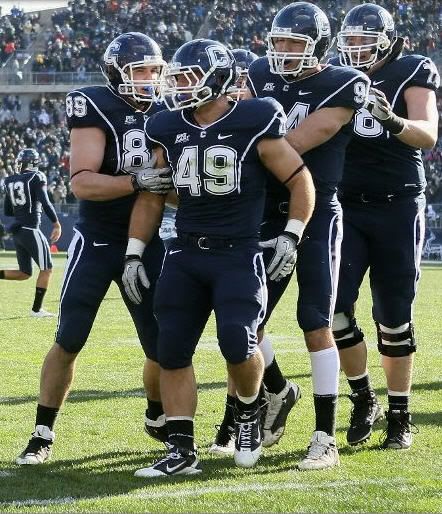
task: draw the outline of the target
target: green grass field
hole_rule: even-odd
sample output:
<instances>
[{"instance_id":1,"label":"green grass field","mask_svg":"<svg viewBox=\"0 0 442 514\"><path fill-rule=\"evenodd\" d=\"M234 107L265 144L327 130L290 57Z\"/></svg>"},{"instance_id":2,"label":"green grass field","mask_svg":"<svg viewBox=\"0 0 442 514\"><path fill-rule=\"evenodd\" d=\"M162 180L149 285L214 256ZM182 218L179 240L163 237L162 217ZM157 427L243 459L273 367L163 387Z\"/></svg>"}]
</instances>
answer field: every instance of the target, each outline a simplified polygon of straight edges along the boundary
<instances>
[{"instance_id":1,"label":"green grass field","mask_svg":"<svg viewBox=\"0 0 442 514\"><path fill-rule=\"evenodd\" d=\"M13 462L24 447L33 428L41 362L52 344L56 319L32 319L28 316L35 286L34 278L25 283L0 282L0 511L13 512L369 512L442 512L442 400L442 268L426 267L423 272L415 313L418 342L412 401L413 420L420 429L409 452L383 451L377 449L384 424L380 424L368 444L355 448L346 447L345 436L350 408L346 381L341 376L341 399L339 407L338 432L341 460L340 468L319 472L298 472L294 466L305 451L313 428L313 415L309 359L294 317L296 286L294 282L268 325L284 373L302 387L303 397L290 416L286 433L278 446L266 450L255 468L248 470L236 468L232 458L212 457L206 451L215 433L214 425L220 421L225 395L225 367L215 342L213 321L207 328L197 351L195 364L199 386L199 404L196 419L196 436L204 473L193 478L159 479L152 480L135 478L132 473L162 454L162 447L143 433L144 400L141 382L143 358L132 324L115 287L111 288L99 314L89 341L79 359L74 387L56 425L57 438L51 462L41 466L19 468ZM368 337L371 377L381 400L385 405L386 391L376 347L374 326L370 321L369 293L365 283L358 309L358 318ZM64 259L56 258L54 279L45 304L46 309L56 311ZM0 256L0 269L15 262L12 254Z\"/></svg>"}]
</instances>

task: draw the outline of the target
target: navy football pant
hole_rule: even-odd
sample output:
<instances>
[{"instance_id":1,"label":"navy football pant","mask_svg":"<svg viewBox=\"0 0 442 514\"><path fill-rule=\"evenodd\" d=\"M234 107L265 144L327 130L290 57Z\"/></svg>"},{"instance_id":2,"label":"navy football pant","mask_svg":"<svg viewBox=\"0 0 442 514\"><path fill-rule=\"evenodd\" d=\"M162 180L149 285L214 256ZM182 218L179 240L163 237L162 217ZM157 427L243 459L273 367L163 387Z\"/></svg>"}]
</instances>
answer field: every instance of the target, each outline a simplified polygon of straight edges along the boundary
<instances>
[{"instance_id":1,"label":"navy football pant","mask_svg":"<svg viewBox=\"0 0 442 514\"><path fill-rule=\"evenodd\" d=\"M213 309L216 317L217 335L220 349L227 362L234 364L241 363L257 351L257 329L265 314L267 299L267 291L265 285L265 274L261 251L256 244L248 244L230 249L220 249L206 250L186 245L177 241L168 250L161 275L158 280L154 303L154 309L159 323L158 361L163 369L179 369L190 365L198 342Z\"/></svg>"},{"instance_id":2,"label":"navy football pant","mask_svg":"<svg viewBox=\"0 0 442 514\"><path fill-rule=\"evenodd\" d=\"M29 275L32 275L32 261L33 259L41 270L48 270L52 268L52 262L48 240L40 229L35 228L21 227L13 234L17 259L20 271Z\"/></svg>"},{"instance_id":3,"label":"navy football pant","mask_svg":"<svg viewBox=\"0 0 442 514\"><path fill-rule=\"evenodd\" d=\"M425 229L424 224L425 196L398 198L386 203L362 203L346 201L344 205L344 236L342 248L342 258L337 301L335 312L351 312L353 304L357 301L361 284L366 271L370 268L370 283L373 305L373 317L375 321L387 327L397 327L412 320L412 307L420 274L420 260Z\"/></svg>"},{"instance_id":4,"label":"navy football pant","mask_svg":"<svg viewBox=\"0 0 442 514\"><path fill-rule=\"evenodd\" d=\"M332 318L336 297L340 258L340 250L342 239L342 210L335 196L331 197L322 197L318 195L313 215L306 228L301 243L298 248L296 271L299 291L297 306L297 317L300 328L305 332L331 326ZM269 300L266 319L260 328L263 328L287 287L291 277L287 276L277 283L267 278L268 296ZM281 217L275 219L265 220L261 226L261 241L277 237L284 230L287 220ZM264 249L264 262L267 267L274 253L274 249Z\"/></svg>"},{"instance_id":5,"label":"navy football pant","mask_svg":"<svg viewBox=\"0 0 442 514\"><path fill-rule=\"evenodd\" d=\"M151 285L148 290L143 289L143 302L139 305L135 305L127 298L121 280L124 258L127 242L106 242L105 236L99 239L74 228L75 234L68 249L68 258L62 287L56 340L67 352L76 353L82 349L87 340L99 308L112 282L116 282L121 292L122 297L132 317L142 346L146 356L153 360L157 360L156 351L158 328L153 312L153 297L156 283L164 256L164 247L159 237L155 237L151 243L147 246L142 259Z\"/></svg>"}]
</instances>

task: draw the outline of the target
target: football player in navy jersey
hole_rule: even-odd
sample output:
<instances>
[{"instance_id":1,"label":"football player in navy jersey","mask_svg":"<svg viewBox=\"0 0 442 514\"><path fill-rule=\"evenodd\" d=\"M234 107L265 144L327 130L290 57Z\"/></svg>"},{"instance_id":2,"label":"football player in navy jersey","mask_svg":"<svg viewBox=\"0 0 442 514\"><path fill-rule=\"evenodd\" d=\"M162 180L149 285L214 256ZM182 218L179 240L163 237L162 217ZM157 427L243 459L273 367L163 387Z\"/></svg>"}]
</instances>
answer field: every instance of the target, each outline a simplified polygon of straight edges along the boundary
<instances>
[{"instance_id":1,"label":"football player in navy jersey","mask_svg":"<svg viewBox=\"0 0 442 514\"><path fill-rule=\"evenodd\" d=\"M261 454L260 414L258 396L263 370L262 356L257 347L257 329L265 314L266 306L265 270L259 245L259 231L264 207L266 179L269 171L288 188L288 219L278 235L270 265L270 277L276 280L291 272L295 264L299 225L307 224L313 209L314 192L310 174L297 153L284 139L286 118L280 105L272 99L256 99L236 103L226 94L235 81L236 72L233 54L218 42L201 39L184 44L175 54L166 72L164 94L171 112L160 112L146 122L146 137L158 145L157 156L159 166L170 165L179 199L176 221L177 241L169 247L155 293L154 309L159 323L158 357L161 368L161 391L169 437L169 454L151 466L137 471L136 477L157 477L201 472L194 444L193 422L196 406L196 384L192 368L192 356L212 309L216 315L219 346L236 385L235 426L236 435L234 457L237 466L252 467ZM130 235L123 278L128 295L136 302L141 300L138 282L148 285L140 254L156 229L155 216L161 216L163 198L144 192L136 201L131 220Z\"/></svg>"},{"instance_id":2,"label":"football player in navy jersey","mask_svg":"<svg viewBox=\"0 0 442 514\"><path fill-rule=\"evenodd\" d=\"M364 336L356 321L354 307L364 275L369 268L373 307L372 312L378 335L378 347L387 381L388 395L387 429L382 448L408 449L412 441L412 429L409 405L413 359L416 346L412 317L412 307L420 274L420 258L424 237L425 177L420 148L432 148L437 141L438 117L435 92L441 82L432 59L418 55L401 55L403 40L396 38L393 18L383 7L368 3L352 8L345 17L338 39L341 64L362 70L370 77L373 87L368 109L360 109L354 119L353 130L354 136L347 149L343 179L339 190L344 213L344 234L339 285L333 327L342 365L352 391L350 396L353 406L347 437L349 444L358 444L370 438L374 421L383 414L370 383L367 368L367 351Z\"/></svg>"},{"instance_id":3,"label":"football player in navy jersey","mask_svg":"<svg viewBox=\"0 0 442 514\"><path fill-rule=\"evenodd\" d=\"M55 316L41 307L48 287L52 271L52 261L48 241L40 229L42 208L53 224L53 228L50 238L50 243L55 243L61 237L61 226L54 208L47 195L47 182L46 177L38 168L40 160L38 152L31 148L25 148L18 153L15 164L17 173L8 177L4 181L5 193L4 212L6 216L13 216L15 220L10 229L13 235L19 270L0 270L0 279L13 280L28 280L32 274L32 260L38 264L40 270L37 280L34 301L31 311L31 316L39 318Z\"/></svg>"},{"instance_id":4,"label":"football player in navy jersey","mask_svg":"<svg viewBox=\"0 0 442 514\"><path fill-rule=\"evenodd\" d=\"M156 362L156 342L158 330L152 307L154 284L159 273L164 253L164 247L157 234L153 237L143 258L152 284L151 290L145 291L141 305L135 306L128 300L121 282L121 273L126 245L130 214L138 192L148 190L161 194L171 188L171 178L160 176L161 170L152 170L151 144L145 140L144 121L163 107L156 103L164 63L159 46L149 37L141 33L131 32L119 36L111 42L105 53L102 69L108 85L86 87L69 92L66 99L66 113L71 139L71 177L73 193L80 199L80 214L68 252L68 258L61 294L58 325L54 344L47 355L43 365L35 431L26 448L17 459L17 464L40 464L49 457L55 436L53 428L57 414L69 390L73 377L76 359L87 340L100 304L112 282L116 282L136 327L139 338L147 358L143 375L148 404L145 421L145 431L159 439L165 439L165 420L159 395L159 368Z\"/></svg>"},{"instance_id":5,"label":"football player in navy jersey","mask_svg":"<svg viewBox=\"0 0 442 514\"><path fill-rule=\"evenodd\" d=\"M335 424L339 371L339 357L331 329L339 267L342 232L342 211L336 195L338 183L342 175L345 152L351 133L348 125L355 111L367 103L369 80L361 71L321 64L321 60L326 54L331 42L330 24L324 12L309 2L295 2L280 10L275 17L268 38L268 55L253 62L249 71L249 89L254 97L273 97L281 103L287 116L288 141L302 155L312 174L316 192L315 210L308 226L299 228L304 240L299 247L296 271L299 288L297 318L304 335L311 362L315 412L316 416L315 429L306 456L299 464L299 469L324 469L340 463L335 439ZM283 435L288 414L300 395L299 388L283 378L275 359L269 338L263 334L265 324L289 283L288 276L278 282L269 280L269 309L260 329L261 345L267 366L264 376L269 402L264 422L264 446L271 446ZM287 193L270 175L261 235L263 239L274 239L284 225L287 214Z\"/></svg>"}]
</instances>

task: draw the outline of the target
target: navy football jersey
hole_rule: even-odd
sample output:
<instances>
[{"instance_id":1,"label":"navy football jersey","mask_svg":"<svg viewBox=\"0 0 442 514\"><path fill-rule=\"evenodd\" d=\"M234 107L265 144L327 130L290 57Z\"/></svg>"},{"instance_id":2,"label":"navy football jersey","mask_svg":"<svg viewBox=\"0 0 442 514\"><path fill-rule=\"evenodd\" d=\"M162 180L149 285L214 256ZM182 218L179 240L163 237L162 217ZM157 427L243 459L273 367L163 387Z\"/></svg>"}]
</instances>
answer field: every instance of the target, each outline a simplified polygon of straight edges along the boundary
<instances>
[{"instance_id":1,"label":"navy football jersey","mask_svg":"<svg viewBox=\"0 0 442 514\"><path fill-rule=\"evenodd\" d=\"M347 107L355 110L366 104L369 84L369 80L365 75L358 71L327 65L323 66L320 71L304 78L289 81L287 77L271 73L267 57L263 57L250 64L248 86L253 96L274 98L282 105L287 116L287 129L294 128L311 113L322 108ZM346 145L349 141L351 133L350 127L340 130L333 138L303 155L303 159L311 171L317 193L334 194L341 179ZM287 200L288 195L287 189L274 180L269 179L269 197L279 201Z\"/></svg>"},{"instance_id":2,"label":"navy football jersey","mask_svg":"<svg viewBox=\"0 0 442 514\"><path fill-rule=\"evenodd\" d=\"M164 108L162 104L152 104L146 113L138 110L106 86L94 86L78 89L70 92L66 98L66 114L69 129L89 127L98 127L104 131L106 138L106 143L103 160L99 173L115 176L134 173L147 165L151 158L151 147L147 145L144 130L145 119ZM81 200L78 225L83 226L90 231L100 233L113 240L127 239L128 225L133 204L137 195L135 194L107 201L97 201Z\"/></svg>"},{"instance_id":3,"label":"navy football jersey","mask_svg":"<svg viewBox=\"0 0 442 514\"><path fill-rule=\"evenodd\" d=\"M4 207L6 216L15 216L15 226L22 226L32 228L39 228L41 220L42 207L48 217L53 222L57 222L57 217L54 207L50 202L47 193L47 182L46 177L42 172L34 171L26 171L26 172L9 176L5 180L4 185L6 194Z\"/></svg>"},{"instance_id":4,"label":"navy football jersey","mask_svg":"<svg viewBox=\"0 0 442 514\"><path fill-rule=\"evenodd\" d=\"M343 180L340 188L344 191L350 193L397 193L422 192L426 185L424 169L420 150L407 145L383 128L380 123L371 116L367 109L363 108L358 111L354 118L353 125L354 136L347 149ZM384 92L394 111L400 117L407 118L407 111L404 95L405 89L416 86L436 91L440 84L440 78L437 70L431 59L418 55L406 55L384 65L370 76L373 87Z\"/></svg>"},{"instance_id":5,"label":"navy football jersey","mask_svg":"<svg viewBox=\"0 0 442 514\"><path fill-rule=\"evenodd\" d=\"M281 106L272 99L255 99L244 102L232 102L230 110L217 121L205 127L198 125L189 111L161 112L146 121L146 134L150 140L164 148L166 158L173 171L173 180L179 196L179 204L176 217L176 231L232 238L258 237L264 206L266 178L270 173L259 160L257 144L262 138L279 138L285 135L286 118Z\"/></svg>"}]
</instances>

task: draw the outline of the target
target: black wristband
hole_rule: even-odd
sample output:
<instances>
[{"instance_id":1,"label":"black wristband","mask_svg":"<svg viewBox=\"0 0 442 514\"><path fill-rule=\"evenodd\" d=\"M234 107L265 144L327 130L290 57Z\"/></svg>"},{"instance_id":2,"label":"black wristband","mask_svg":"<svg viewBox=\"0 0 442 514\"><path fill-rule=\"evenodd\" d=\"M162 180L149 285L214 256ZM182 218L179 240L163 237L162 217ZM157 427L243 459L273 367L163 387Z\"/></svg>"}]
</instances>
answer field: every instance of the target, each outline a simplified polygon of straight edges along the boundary
<instances>
[{"instance_id":1,"label":"black wristband","mask_svg":"<svg viewBox=\"0 0 442 514\"><path fill-rule=\"evenodd\" d=\"M134 192L139 192L143 190L140 186L137 180L137 178L135 174L132 174L131 176L131 180L132 186L134 190Z\"/></svg>"},{"instance_id":2,"label":"black wristband","mask_svg":"<svg viewBox=\"0 0 442 514\"><path fill-rule=\"evenodd\" d=\"M396 135L400 134L403 130L405 126L405 123L403 119L399 117L394 113L392 112L389 118L385 120L378 120L383 127L394 135Z\"/></svg>"},{"instance_id":3,"label":"black wristband","mask_svg":"<svg viewBox=\"0 0 442 514\"><path fill-rule=\"evenodd\" d=\"M132 255L125 255L124 258L124 262L126 262L132 260L141 260L141 258L140 256L135 254L130 254Z\"/></svg>"},{"instance_id":4,"label":"black wristband","mask_svg":"<svg viewBox=\"0 0 442 514\"><path fill-rule=\"evenodd\" d=\"M299 241L299 237L293 232L287 231L283 231L282 234L291 239L294 241L296 246L298 246Z\"/></svg>"}]
</instances>

